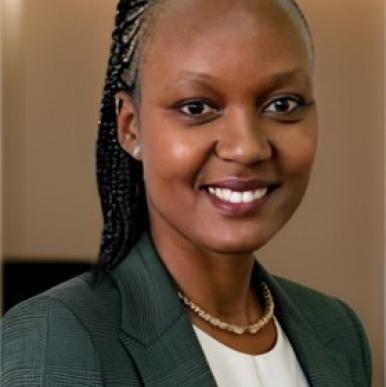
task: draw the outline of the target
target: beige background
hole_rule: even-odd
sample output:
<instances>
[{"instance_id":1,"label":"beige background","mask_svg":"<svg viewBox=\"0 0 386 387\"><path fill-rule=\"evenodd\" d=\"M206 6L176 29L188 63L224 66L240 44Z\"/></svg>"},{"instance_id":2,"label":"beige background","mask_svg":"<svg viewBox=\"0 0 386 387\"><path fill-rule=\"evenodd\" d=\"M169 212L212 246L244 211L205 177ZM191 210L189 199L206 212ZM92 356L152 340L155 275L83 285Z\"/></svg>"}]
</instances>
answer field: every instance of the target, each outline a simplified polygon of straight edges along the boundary
<instances>
[{"instance_id":1,"label":"beige background","mask_svg":"<svg viewBox=\"0 0 386 387\"><path fill-rule=\"evenodd\" d=\"M115 0L3 0L2 44L3 48L3 139L4 145L3 226L3 254L10 259L65 259L93 260L97 253L101 222L95 182L94 149L99 103L113 19ZM341 298L353 306L361 318L369 335L374 357L375 387L382 387L383 352L384 268L384 154L384 3L380 0L301 0L314 32L317 55L317 91L319 99L321 129L319 151L310 188L303 205L292 221L258 256L271 270Z\"/></svg>"}]
</instances>

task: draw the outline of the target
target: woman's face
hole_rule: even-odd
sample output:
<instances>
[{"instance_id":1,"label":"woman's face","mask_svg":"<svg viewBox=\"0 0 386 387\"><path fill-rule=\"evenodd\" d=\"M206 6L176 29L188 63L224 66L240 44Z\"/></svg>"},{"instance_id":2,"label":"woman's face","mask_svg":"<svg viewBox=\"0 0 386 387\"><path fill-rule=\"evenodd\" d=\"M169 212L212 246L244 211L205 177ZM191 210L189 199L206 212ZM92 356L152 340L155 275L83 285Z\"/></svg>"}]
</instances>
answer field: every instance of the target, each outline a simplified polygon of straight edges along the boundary
<instances>
[{"instance_id":1,"label":"woman's face","mask_svg":"<svg viewBox=\"0 0 386 387\"><path fill-rule=\"evenodd\" d=\"M161 11L151 29L140 76L141 94L138 136L141 145L145 184L152 231L174 243L186 243L204 251L226 254L239 254L250 253L263 245L288 221L300 202L306 188L315 151L317 132L316 110L312 92L312 61L303 37L286 13L273 1L180 0L170 2Z\"/></svg>"}]
</instances>

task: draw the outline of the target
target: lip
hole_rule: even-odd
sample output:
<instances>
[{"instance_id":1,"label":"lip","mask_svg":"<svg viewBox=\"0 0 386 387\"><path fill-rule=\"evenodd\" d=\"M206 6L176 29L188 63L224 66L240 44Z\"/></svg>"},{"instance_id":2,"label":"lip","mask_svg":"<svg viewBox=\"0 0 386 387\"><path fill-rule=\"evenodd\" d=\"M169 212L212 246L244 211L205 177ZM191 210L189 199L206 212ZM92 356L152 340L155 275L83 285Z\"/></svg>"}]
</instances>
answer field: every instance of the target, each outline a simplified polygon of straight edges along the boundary
<instances>
[{"instance_id":1,"label":"lip","mask_svg":"<svg viewBox=\"0 0 386 387\"><path fill-rule=\"evenodd\" d=\"M208 197L211 203L219 214L228 217L244 217L256 215L262 208L269 199L272 193L280 184L272 180L254 179L255 178L248 179L235 177L231 177L208 184L203 185L200 187ZM268 189L267 193L261 198L248 203L233 203L223 200L208 192L208 187L231 189L229 190L240 192L247 191L251 191L264 188Z\"/></svg>"}]
</instances>

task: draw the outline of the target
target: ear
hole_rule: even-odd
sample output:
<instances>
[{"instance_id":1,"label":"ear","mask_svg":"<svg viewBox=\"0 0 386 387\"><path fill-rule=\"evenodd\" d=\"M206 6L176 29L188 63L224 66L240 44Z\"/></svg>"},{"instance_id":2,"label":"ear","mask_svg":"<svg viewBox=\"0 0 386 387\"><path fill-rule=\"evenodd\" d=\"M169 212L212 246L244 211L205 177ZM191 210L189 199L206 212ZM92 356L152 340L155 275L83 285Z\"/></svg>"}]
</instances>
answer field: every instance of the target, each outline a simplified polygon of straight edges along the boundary
<instances>
[{"instance_id":1,"label":"ear","mask_svg":"<svg viewBox=\"0 0 386 387\"><path fill-rule=\"evenodd\" d=\"M116 104L117 126L117 135L120 146L133 157L140 160L140 136L138 122L137 111L132 97L122 91L115 95Z\"/></svg>"}]
</instances>

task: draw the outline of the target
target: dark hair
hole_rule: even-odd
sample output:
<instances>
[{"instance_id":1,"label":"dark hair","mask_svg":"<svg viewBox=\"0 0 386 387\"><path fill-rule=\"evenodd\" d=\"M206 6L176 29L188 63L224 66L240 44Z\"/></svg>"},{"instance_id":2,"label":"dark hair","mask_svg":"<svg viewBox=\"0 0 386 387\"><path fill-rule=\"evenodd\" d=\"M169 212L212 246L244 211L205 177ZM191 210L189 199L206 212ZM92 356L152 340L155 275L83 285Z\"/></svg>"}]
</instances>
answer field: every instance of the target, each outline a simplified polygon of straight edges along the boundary
<instances>
[{"instance_id":1,"label":"dark hair","mask_svg":"<svg viewBox=\"0 0 386 387\"><path fill-rule=\"evenodd\" d=\"M161 0L121 0L118 4L112 43L101 107L96 153L97 161L97 180L104 221L99 256L99 266L110 268L123 260L144 231L148 229L149 224L143 179L142 164L133 158L120 147L117 136L115 94L119 91L124 91L132 96L136 95L138 87L138 49L145 15L153 5ZM311 36L307 23L301 10L293 0L284 0L293 5L297 15L301 17L301 23L306 32L312 47Z\"/></svg>"}]
</instances>

